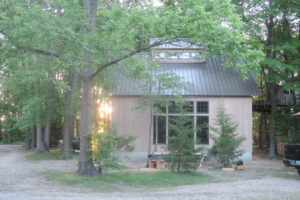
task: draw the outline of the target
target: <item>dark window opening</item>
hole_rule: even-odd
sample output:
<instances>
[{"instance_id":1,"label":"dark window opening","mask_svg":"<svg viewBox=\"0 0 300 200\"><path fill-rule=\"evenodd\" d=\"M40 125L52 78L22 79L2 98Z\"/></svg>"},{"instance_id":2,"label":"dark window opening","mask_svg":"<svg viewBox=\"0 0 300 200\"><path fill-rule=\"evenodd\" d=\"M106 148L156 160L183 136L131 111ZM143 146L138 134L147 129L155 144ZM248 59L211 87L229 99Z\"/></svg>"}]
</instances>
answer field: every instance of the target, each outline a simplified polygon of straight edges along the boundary
<instances>
[{"instance_id":1,"label":"dark window opening","mask_svg":"<svg viewBox=\"0 0 300 200\"><path fill-rule=\"evenodd\" d=\"M182 106L182 112L185 113L193 113L194 111L194 102L192 101L185 101Z\"/></svg>"},{"instance_id":2,"label":"dark window opening","mask_svg":"<svg viewBox=\"0 0 300 200\"><path fill-rule=\"evenodd\" d=\"M166 144L166 117L164 116L154 116L153 119L153 144L156 144L156 134L157 136L157 144Z\"/></svg>"},{"instance_id":3,"label":"dark window opening","mask_svg":"<svg viewBox=\"0 0 300 200\"><path fill-rule=\"evenodd\" d=\"M155 104L154 107L154 113L159 114L165 114L166 112L166 106L161 104Z\"/></svg>"},{"instance_id":4,"label":"dark window opening","mask_svg":"<svg viewBox=\"0 0 300 200\"><path fill-rule=\"evenodd\" d=\"M209 144L209 134L208 136L209 130L209 117L207 116L198 116L197 119L197 134L196 143L199 144Z\"/></svg>"},{"instance_id":5,"label":"dark window opening","mask_svg":"<svg viewBox=\"0 0 300 200\"><path fill-rule=\"evenodd\" d=\"M177 103L174 101L169 101L168 104L169 113L172 114L176 114L174 113L180 114L178 113L186 114L193 113L194 111L194 105L193 101L186 101L182 103Z\"/></svg>"},{"instance_id":6,"label":"dark window opening","mask_svg":"<svg viewBox=\"0 0 300 200\"><path fill-rule=\"evenodd\" d=\"M208 101L198 101L197 104L197 113L208 113L209 111L209 106Z\"/></svg>"},{"instance_id":7,"label":"dark window opening","mask_svg":"<svg viewBox=\"0 0 300 200\"><path fill-rule=\"evenodd\" d=\"M176 113L180 113L180 107L179 103L177 103L174 101L169 101L168 104L168 110L169 108L168 112L172 114Z\"/></svg>"}]
</instances>

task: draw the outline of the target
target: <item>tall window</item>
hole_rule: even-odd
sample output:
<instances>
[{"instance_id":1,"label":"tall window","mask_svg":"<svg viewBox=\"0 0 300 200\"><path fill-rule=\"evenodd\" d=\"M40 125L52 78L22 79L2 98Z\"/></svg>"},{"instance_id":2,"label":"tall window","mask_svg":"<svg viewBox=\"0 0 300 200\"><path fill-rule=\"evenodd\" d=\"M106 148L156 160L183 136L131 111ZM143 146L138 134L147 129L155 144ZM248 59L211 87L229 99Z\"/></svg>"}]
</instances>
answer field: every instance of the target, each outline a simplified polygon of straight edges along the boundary
<instances>
[{"instance_id":1,"label":"tall window","mask_svg":"<svg viewBox=\"0 0 300 200\"><path fill-rule=\"evenodd\" d=\"M175 134L174 130L172 130L171 124L174 123L174 120L179 118L182 113L186 116L190 118L189 123L184 126L192 126L194 129L194 136L191 136L196 139L195 144L209 144L209 101L185 101L184 103L178 104L174 101L169 101L167 106L154 105L157 111L153 117L153 144L168 144L168 136L171 136Z\"/></svg>"},{"instance_id":2,"label":"tall window","mask_svg":"<svg viewBox=\"0 0 300 200\"><path fill-rule=\"evenodd\" d=\"M208 130L209 126L208 127L209 121L209 117L207 116L197 116L197 128L196 143L199 144L208 144L209 142L208 134Z\"/></svg>"},{"instance_id":3,"label":"tall window","mask_svg":"<svg viewBox=\"0 0 300 200\"><path fill-rule=\"evenodd\" d=\"M153 128L153 143L156 144L156 141L157 143L158 144L166 144L166 117L164 116L154 116L153 121L154 119ZM157 141L156 140L156 135L157 137Z\"/></svg>"}]
</instances>

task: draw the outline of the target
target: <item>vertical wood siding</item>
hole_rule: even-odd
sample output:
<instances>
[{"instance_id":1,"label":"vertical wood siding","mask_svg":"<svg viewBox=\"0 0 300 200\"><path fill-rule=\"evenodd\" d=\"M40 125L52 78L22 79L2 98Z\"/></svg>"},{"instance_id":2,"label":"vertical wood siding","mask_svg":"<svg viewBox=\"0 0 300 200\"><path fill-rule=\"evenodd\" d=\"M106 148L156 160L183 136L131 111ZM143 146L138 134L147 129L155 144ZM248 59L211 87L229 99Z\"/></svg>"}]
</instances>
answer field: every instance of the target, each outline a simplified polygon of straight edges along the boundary
<instances>
[{"instance_id":1,"label":"vertical wood siding","mask_svg":"<svg viewBox=\"0 0 300 200\"><path fill-rule=\"evenodd\" d=\"M139 110L135 110L136 102L137 97L123 96L121 97L112 97L112 124L115 124L117 127L119 135L132 135L137 137L133 144L135 147L135 152L148 152L148 138L150 122L150 116L149 111L143 112ZM227 113L232 114L235 121L239 122L239 126L237 130L238 133L245 136L246 138L241 147L242 150L246 152L252 152L252 97L185 97L186 100L199 101L209 101L209 120L210 126L214 126L214 120L216 116L218 107L222 102L224 105ZM213 146L213 142L210 137L208 145L200 145L207 148L211 148ZM166 145L158 145L158 151L164 151ZM152 149L154 152L154 145L152 145ZM213 134L211 130L209 134ZM153 140L151 137L151 143Z\"/></svg>"}]
</instances>

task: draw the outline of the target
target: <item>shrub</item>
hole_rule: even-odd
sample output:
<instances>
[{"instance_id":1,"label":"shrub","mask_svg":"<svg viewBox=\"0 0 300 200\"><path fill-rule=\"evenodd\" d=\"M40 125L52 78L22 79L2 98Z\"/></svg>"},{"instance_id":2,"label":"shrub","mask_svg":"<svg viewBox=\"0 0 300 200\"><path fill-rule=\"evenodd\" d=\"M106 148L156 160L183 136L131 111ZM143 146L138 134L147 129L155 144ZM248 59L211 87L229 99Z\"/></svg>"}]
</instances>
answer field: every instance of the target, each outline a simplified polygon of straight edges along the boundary
<instances>
[{"instance_id":1,"label":"shrub","mask_svg":"<svg viewBox=\"0 0 300 200\"><path fill-rule=\"evenodd\" d=\"M93 134L93 138L94 146L96 146L97 147L91 151L94 153L92 153L94 161L99 164L100 171L104 168L115 168L120 169L120 168L122 164L122 159L120 153L122 151L132 151L134 147L129 144L136 138L133 136L119 136L117 135L117 131L115 127L110 127L105 130L105 131L98 133Z\"/></svg>"},{"instance_id":2,"label":"shrub","mask_svg":"<svg viewBox=\"0 0 300 200\"><path fill-rule=\"evenodd\" d=\"M223 105L221 105L218 109L217 116L215 120L215 125L216 123L217 127L211 127L211 130L217 134L211 136L214 142L216 148L215 148L217 156L217 158L221 164L225 167L232 167L232 161L234 161L237 157L241 156L243 152L239 150L238 149L241 144L245 139L243 136L239 136L236 132L237 126L238 128L238 123L234 121L233 120L231 115L227 114Z\"/></svg>"}]
</instances>

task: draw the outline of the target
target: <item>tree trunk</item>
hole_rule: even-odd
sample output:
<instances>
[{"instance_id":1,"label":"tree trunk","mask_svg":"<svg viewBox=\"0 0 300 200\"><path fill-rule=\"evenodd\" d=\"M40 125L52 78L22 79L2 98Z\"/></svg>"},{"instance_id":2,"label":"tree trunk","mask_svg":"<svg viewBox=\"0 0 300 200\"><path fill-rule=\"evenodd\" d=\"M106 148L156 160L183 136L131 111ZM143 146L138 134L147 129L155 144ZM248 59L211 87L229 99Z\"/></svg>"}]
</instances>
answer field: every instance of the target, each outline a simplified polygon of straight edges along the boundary
<instances>
[{"instance_id":1,"label":"tree trunk","mask_svg":"<svg viewBox=\"0 0 300 200\"><path fill-rule=\"evenodd\" d=\"M40 112L41 110L41 105L38 104L37 106L36 115L36 135L37 133L36 140L36 152L45 152L46 150L44 139L42 128L42 121ZM38 97L39 97L39 85L36 85L35 88L35 96Z\"/></svg>"},{"instance_id":2,"label":"tree trunk","mask_svg":"<svg viewBox=\"0 0 300 200\"><path fill-rule=\"evenodd\" d=\"M48 107L46 121L45 133L44 134L45 138L44 139L45 143L45 147L46 151L49 151L50 145L50 136L51 132L52 118L51 114L52 106L49 105Z\"/></svg>"},{"instance_id":3,"label":"tree trunk","mask_svg":"<svg viewBox=\"0 0 300 200\"><path fill-rule=\"evenodd\" d=\"M155 124L156 122L155 133L156 136L155 141L155 152L157 152L158 138L158 116L156 116L155 119L156 119Z\"/></svg>"},{"instance_id":4,"label":"tree trunk","mask_svg":"<svg viewBox=\"0 0 300 200\"><path fill-rule=\"evenodd\" d=\"M26 130L26 149L31 149L31 142L30 131L28 130Z\"/></svg>"},{"instance_id":5,"label":"tree trunk","mask_svg":"<svg viewBox=\"0 0 300 200\"><path fill-rule=\"evenodd\" d=\"M64 116L63 133L63 142L64 148L63 155L64 159L68 159L72 157L72 139L74 135L74 121L75 117L74 102L75 95L77 90L78 82L78 75L74 71L70 70L69 84L71 85L71 90L66 92L65 97L65 106L67 109L65 112Z\"/></svg>"},{"instance_id":6,"label":"tree trunk","mask_svg":"<svg viewBox=\"0 0 300 200\"><path fill-rule=\"evenodd\" d=\"M262 151L263 147L263 113L260 113L260 117L259 128L259 143L258 141L259 145L259 149L261 149Z\"/></svg>"},{"instance_id":7,"label":"tree trunk","mask_svg":"<svg viewBox=\"0 0 300 200\"><path fill-rule=\"evenodd\" d=\"M151 148L151 143L152 145L151 140L152 131L153 127L152 129L153 125L153 111L151 107L150 109L150 122L148 136L148 152L146 164L146 167L149 167L150 158ZM152 103L151 104L152 106Z\"/></svg>"},{"instance_id":8,"label":"tree trunk","mask_svg":"<svg viewBox=\"0 0 300 200\"><path fill-rule=\"evenodd\" d=\"M97 175L101 174L96 170L91 157L91 135L93 120L93 107L94 101L92 89L93 89L93 84L92 79L94 75L93 74L95 71L92 66L93 56L91 52L87 51L84 60L85 68L86 70L81 74L82 86L82 97L80 129L80 151L78 165L78 169L77 174L81 175L90 176ZM95 31L97 16L97 8L98 0L83 0L83 6L89 20L89 26L85 26L84 29L85 38L87 39L89 35ZM87 41L87 49L92 51L94 48L93 44Z\"/></svg>"},{"instance_id":9,"label":"tree trunk","mask_svg":"<svg viewBox=\"0 0 300 200\"><path fill-rule=\"evenodd\" d=\"M36 146L36 128L33 128L32 131L31 147L31 148L35 148Z\"/></svg>"},{"instance_id":10,"label":"tree trunk","mask_svg":"<svg viewBox=\"0 0 300 200\"><path fill-rule=\"evenodd\" d=\"M270 134L269 153L269 157L272 159L276 158L275 157L275 143L276 145L275 138L275 127L276 101L276 86L274 82L274 80L272 80L274 73L273 66L268 65L268 69L269 75L268 85L269 95L269 99L271 106L271 117ZM269 17L269 22L265 25L267 25L267 53L267 58L274 59L275 59L275 50L273 45L272 47L272 42L275 42L274 24L273 19L274 21L274 17L271 13ZM270 9L272 9L274 5L273 0L269 0L269 5ZM273 47L273 55L271 50Z\"/></svg>"},{"instance_id":11,"label":"tree trunk","mask_svg":"<svg viewBox=\"0 0 300 200\"><path fill-rule=\"evenodd\" d=\"M87 176L91 176L98 175L99 173L96 169L93 163L91 156L91 135L93 119L93 107L94 101L92 89L93 89L93 85L92 80L88 78L86 79L82 78L82 101L81 110L80 133L80 151L78 165L78 169L77 174Z\"/></svg>"},{"instance_id":12,"label":"tree trunk","mask_svg":"<svg viewBox=\"0 0 300 200\"><path fill-rule=\"evenodd\" d=\"M63 155L64 159L68 159L72 157L72 140L74 133L74 116L75 115L66 113L64 116L63 133L63 147L64 145Z\"/></svg>"},{"instance_id":13,"label":"tree trunk","mask_svg":"<svg viewBox=\"0 0 300 200\"><path fill-rule=\"evenodd\" d=\"M1 118L0 121L0 141L2 141L2 129Z\"/></svg>"},{"instance_id":14,"label":"tree trunk","mask_svg":"<svg viewBox=\"0 0 300 200\"><path fill-rule=\"evenodd\" d=\"M79 136L80 135L80 131L79 120L75 118L77 117L74 116L75 123L76 129L75 127L76 132L76 136Z\"/></svg>"},{"instance_id":15,"label":"tree trunk","mask_svg":"<svg viewBox=\"0 0 300 200\"><path fill-rule=\"evenodd\" d=\"M40 153L41 152L45 152L46 150L45 143L43 137L43 135L42 126L40 122L37 126L37 139L36 152Z\"/></svg>"},{"instance_id":16,"label":"tree trunk","mask_svg":"<svg viewBox=\"0 0 300 200\"><path fill-rule=\"evenodd\" d=\"M52 82L50 82L49 85L49 102L47 104L47 109L46 124L44 136L45 136L45 146L47 151L49 151L50 145L51 128L52 124L52 116L53 108L54 98L55 90L54 86Z\"/></svg>"},{"instance_id":17,"label":"tree trunk","mask_svg":"<svg viewBox=\"0 0 300 200\"><path fill-rule=\"evenodd\" d=\"M276 115L276 89L274 84L272 83L270 84L270 88L271 112L271 117L270 134L270 141L269 154L269 158L273 159L276 158L276 142L275 133Z\"/></svg>"}]
</instances>

